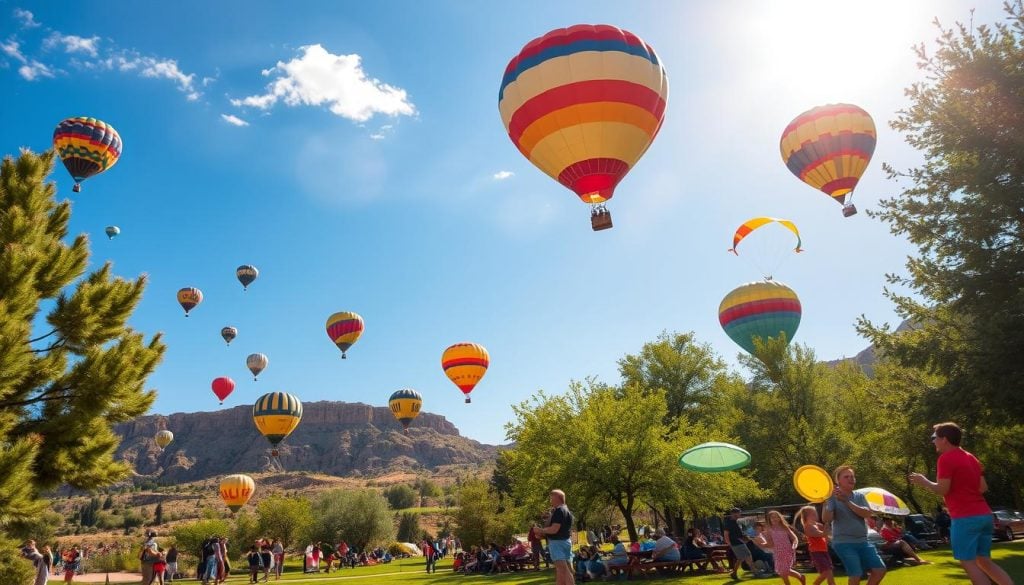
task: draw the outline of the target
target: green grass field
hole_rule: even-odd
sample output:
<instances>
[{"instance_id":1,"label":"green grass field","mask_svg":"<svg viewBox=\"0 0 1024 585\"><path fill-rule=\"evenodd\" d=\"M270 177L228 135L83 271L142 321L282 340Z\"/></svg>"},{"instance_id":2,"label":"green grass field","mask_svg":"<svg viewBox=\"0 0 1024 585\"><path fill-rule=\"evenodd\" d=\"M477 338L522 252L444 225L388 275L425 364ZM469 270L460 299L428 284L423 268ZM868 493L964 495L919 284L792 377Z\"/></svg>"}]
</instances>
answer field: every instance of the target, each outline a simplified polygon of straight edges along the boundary
<instances>
[{"instance_id":1,"label":"green grass field","mask_svg":"<svg viewBox=\"0 0 1024 585\"><path fill-rule=\"evenodd\" d=\"M376 584L397 584L416 583L424 585L438 585L456 583L463 585L476 585L490 583L536 585L554 583L554 573L552 569L533 572L503 574L495 576L468 576L456 575L451 572L451 559L438 562L437 573L425 574L423 559L405 559L385 565L347 569L327 574L302 574L300 561L288 560L282 581L289 585L312 584L334 584L348 582L362 582ZM929 565L891 569L883 582L895 585L939 585L968 582L957 562L953 560L948 549L921 553L922 557L934 563ZM994 543L993 556L1009 573L1017 583L1024 583L1024 540L1010 543ZM707 574L707 575L643 578L638 581L646 581L700 585L735 583L725 574ZM227 582L243 584L248 583L248 575L236 571ZM766 583L780 583L779 578L755 580ZM846 579L838 574L836 583L845 584ZM117 583L137 583L137 581L117 581ZM742 581L755 581L748 576ZM182 583L197 583L194 579ZM52 578L51 583L62 582Z\"/></svg>"}]
</instances>

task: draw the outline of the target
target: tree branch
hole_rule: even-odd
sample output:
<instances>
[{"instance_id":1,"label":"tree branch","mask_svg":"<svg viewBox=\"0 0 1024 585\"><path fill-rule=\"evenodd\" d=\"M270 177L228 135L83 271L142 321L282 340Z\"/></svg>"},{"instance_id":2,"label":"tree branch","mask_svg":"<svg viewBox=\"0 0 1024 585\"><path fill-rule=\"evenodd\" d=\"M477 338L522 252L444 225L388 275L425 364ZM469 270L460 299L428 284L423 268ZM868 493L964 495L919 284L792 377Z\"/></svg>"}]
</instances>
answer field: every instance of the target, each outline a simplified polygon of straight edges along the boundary
<instances>
[{"instance_id":1,"label":"tree branch","mask_svg":"<svg viewBox=\"0 0 1024 585\"><path fill-rule=\"evenodd\" d=\"M46 334L28 341L29 344L42 340L57 332L56 328Z\"/></svg>"},{"instance_id":2,"label":"tree branch","mask_svg":"<svg viewBox=\"0 0 1024 585\"><path fill-rule=\"evenodd\" d=\"M33 398L17 401L0 401L0 409L11 408L25 406L42 402L64 400L74 398L73 395L63 394L72 389L69 387L55 387L44 392ZM59 390L60 394L52 395Z\"/></svg>"}]
</instances>

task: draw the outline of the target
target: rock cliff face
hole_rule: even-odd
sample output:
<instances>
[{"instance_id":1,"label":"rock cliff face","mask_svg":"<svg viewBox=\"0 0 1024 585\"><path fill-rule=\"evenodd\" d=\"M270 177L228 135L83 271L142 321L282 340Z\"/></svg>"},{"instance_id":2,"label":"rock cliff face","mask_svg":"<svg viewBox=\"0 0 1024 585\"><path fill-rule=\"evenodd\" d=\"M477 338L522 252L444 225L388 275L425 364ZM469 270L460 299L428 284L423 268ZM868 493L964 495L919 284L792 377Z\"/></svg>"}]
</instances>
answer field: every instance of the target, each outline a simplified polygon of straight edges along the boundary
<instances>
[{"instance_id":1,"label":"rock cliff face","mask_svg":"<svg viewBox=\"0 0 1024 585\"><path fill-rule=\"evenodd\" d=\"M497 448L461 436L456 428L442 416L424 413L417 417L406 436L388 408L371 406L360 403L316 402L304 404L303 419L296 429L279 447L279 458L286 470L317 472L340 476L361 475L399 469L435 469L441 465L483 463L495 460ZM187 482L232 473L270 469L270 445L256 429L251 417L253 407L245 405L215 412L178 413L168 415L148 415L114 427L122 439L117 456L132 463L137 474L158 479L162 483ZM153 441L154 434L163 428L175 433L173 441L162 453Z\"/></svg>"}]
</instances>

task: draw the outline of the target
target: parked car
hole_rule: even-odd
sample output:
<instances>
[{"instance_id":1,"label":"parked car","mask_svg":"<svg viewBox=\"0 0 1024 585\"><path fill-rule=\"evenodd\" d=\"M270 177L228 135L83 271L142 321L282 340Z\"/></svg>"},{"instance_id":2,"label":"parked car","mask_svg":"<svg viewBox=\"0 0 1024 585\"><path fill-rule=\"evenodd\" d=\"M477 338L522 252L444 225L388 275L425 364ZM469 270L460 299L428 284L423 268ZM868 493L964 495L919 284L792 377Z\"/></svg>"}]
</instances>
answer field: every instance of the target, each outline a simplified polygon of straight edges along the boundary
<instances>
[{"instance_id":1,"label":"parked car","mask_svg":"<svg viewBox=\"0 0 1024 585\"><path fill-rule=\"evenodd\" d=\"M933 544L941 542L934 520L930 517L922 514L910 514L905 519L905 530L916 538L929 544Z\"/></svg>"},{"instance_id":2,"label":"parked car","mask_svg":"<svg viewBox=\"0 0 1024 585\"><path fill-rule=\"evenodd\" d=\"M997 539L1010 541L1019 535L1024 535L1024 517L1018 512L1007 510L999 510L993 512L994 524L994 534Z\"/></svg>"}]
</instances>

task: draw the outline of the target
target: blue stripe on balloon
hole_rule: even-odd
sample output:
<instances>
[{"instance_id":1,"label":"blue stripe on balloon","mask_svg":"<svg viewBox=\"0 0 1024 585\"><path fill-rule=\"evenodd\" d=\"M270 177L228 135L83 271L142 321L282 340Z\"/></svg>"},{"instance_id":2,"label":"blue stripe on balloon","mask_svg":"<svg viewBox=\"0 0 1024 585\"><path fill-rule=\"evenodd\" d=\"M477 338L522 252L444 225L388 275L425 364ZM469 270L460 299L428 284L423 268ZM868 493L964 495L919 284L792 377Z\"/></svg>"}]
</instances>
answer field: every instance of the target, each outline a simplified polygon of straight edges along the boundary
<instances>
[{"instance_id":1,"label":"blue stripe on balloon","mask_svg":"<svg viewBox=\"0 0 1024 585\"><path fill-rule=\"evenodd\" d=\"M586 39L567 44L553 46L530 57L521 60L513 70L506 73L503 78L499 93L499 101L503 99L504 89L519 77L521 73L550 59L588 51L605 52L614 51L621 52L645 58L653 64L658 65L657 57L648 51L645 46L632 44L622 40L598 40Z\"/></svg>"}]
</instances>

